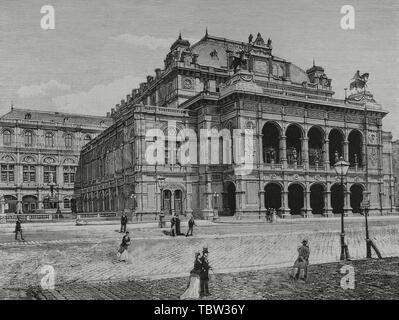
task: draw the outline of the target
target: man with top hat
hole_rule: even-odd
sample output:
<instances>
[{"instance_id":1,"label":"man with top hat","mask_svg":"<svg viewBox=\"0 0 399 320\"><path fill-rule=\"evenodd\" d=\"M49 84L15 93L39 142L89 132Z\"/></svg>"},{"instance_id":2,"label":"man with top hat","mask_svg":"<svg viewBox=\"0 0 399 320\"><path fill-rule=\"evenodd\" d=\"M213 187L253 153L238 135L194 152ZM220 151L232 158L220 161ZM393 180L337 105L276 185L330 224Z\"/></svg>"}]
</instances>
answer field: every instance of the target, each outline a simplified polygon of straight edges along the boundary
<instances>
[{"instance_id":1,"label":"man with top hat","mask_svg":"<svg viewBox=\"0 0 399 320\"><path fill-rule=\"evenodd\" d=\"M298 249L298 257L294 264L294 270L293 275L295 279L300 280L306 281L307 280L308 268L310 252L308 244L308 242L305 238L302 242L302 247L301 245Z\"/></svg>"},{"instance_id":2,"label":"man with top hat","mask_svg":"<svg viewBox=\"0 0 399 320\"><path fill-rule=\"evenodd\" d=\"M208 255L208 248L204 247L202 252L202 256L200 259L201 263L200 280L200 295L201 297L210 295L209 290L209 269L212 269L210 265L209 266Z\"/></svg>"},{"instance_id":3,"label":"man with top hat","mask_svg":"<svg viewBox=\"0 0 399 320\"><path fill-rule=\"evenodd\" d=\"M18 240L18 234L19 234L22 241L25 241L23 237L22 231L21 222L19 217L17 217L15 229L15 240Z\"/></svg>"}]
</instances>

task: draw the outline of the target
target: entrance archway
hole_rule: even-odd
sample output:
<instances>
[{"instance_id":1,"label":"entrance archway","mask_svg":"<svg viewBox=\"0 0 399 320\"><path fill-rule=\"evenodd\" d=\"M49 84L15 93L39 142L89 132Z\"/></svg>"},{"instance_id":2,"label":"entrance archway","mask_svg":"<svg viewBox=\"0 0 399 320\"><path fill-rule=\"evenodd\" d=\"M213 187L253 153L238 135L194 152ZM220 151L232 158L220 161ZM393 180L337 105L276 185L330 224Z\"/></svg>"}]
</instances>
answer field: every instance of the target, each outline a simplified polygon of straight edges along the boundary
<instances>
[{"instance_id":1,"label":"entrance archway","mask_svg":"<svg viewBox=\"0 0 399 320\"><path fill-rule=\"evenodd\" d=\"M324 210L325 203L324 202L324 193L325 189L323 185L319 183L314 183L310 188L310 205L313 214L323 214Z\"/></svg>"},{"instance_id":2,"label":"entrance archway","mask_svg":"<svg viewBox=\"0 0 399 320\"><path fill-rule=\"evenodd\" d=\"M359 131L355 130L352 130L349 135L348 137L349 149L349 158L350 166L355 166L355 162L360 167L362 167L362 139L362 135Z\"/></svg>"},{"instance_id":3,"label":"entrance archway","mask_svg":"<svg viewBox=\"0 0 399 320\"><path fill-rule=\"evenodd\" d=\"M343 134L340 130L336 129L332 129L329 134L329 158L330 166L334 166L335 163L337 159L336 158L336 151L338 154L338 160L340 156L344 156L343 153L343 144L344 138Z\"/></svg>"},{"instance_id":4,"label":"entrance archway","mask_svg":"<svg viewBox=\"0 0 399 320\"><path fill-rule=\"evenodd\" d=\"M182 214L182 191L180 190L175 190L174 193L174 204L175 214L179 215Z\"/></svg>"},{"instance_id":5,"label":"entrance archway","mask_svg":"<svg viewBox=\"0 0 399 320\"><path fill-rule=\"evenodd\" d=\"M361 211L361 203L363 200L363 192L364 190L362 186L358 184L355 184L351 186L350 191L350 203L352 210L353 213L360 213Z\"/></svg>"},{"instance_id":6,"label":"entrance archway","mask_svg":"<svg viewBox=\"0 0 399 320\"><path fill-rule=\"evenodd\" d=\"M265 193L264 198L265 196L265 208L272 208L279 209L281 206L281 195L282 191L280 185L276 183L268 183L265 187L264 189Z\"/></svg>"},{"instance_id":7,"label":"entrance archway","mask_svg":"<svg viewBox=\"0 0 399 320\"><path fill-rule=\"evenodd\" d=\"M27 214L32 213L37 209L37 197L31 195L27 195L22 198L22 205L23 213Z\"/></svg>"},{"instance_id":8,"label":"entrance archway","mask_svg":"<svg viewBox=\"0 0 399 320\"><path fill-rule=\"evenodd\" d=\"M223 198L224 215L234 216L236 209L236 188L234 184L235 183L229 182L226 185L226 191Z\"/></svg>"},{"instance_id":9,"label":"entrance archway","mask_svg":"<svg viewBox=\"0 0 399 320\"><path fill-rule=\"evenodd\" d=\"M279 155L280 131L276 124L272 123L273 122L268 122L263 126L262 133L263 163L272 163L273 160L275 163L279 163Z\"/></svg>"},{"instance_id":10,"label":"entrance archway","mask_svg":"<svg viewBox=\"0 0 399 320\"><path fill-rule=\"evenodd\" d=\"M335 213L339 214L343 212L344 206L343 188L341 184L334 184L331 188L331 202L332 212Z\"/></svg>"},{"instance_id":11,"label":"entrance archway","mask_svg":"<svg viewBox=\"0 0 399 320\"><path fill-rule=\"evenodd\" d=\"M290 164L294 164L296 159L298 165L302 163L302 141L301 143L302 136L302 132L301 128L297 125L296 124L292 124L290 125L289 125L286 131L286 143L287 155L288 163Z\"/></svg>"},{"instance_id":12,"label":"entrance archway","mask_svg":"<svg viewBox=\"0 0 399 320\"><path fill-rule=\"evenodd\" d=\"M164 213L167 214L172 214L171 206L171 202L172 194L170 190L163 190L163 205Z\"/></svg>"},{"instance_id":13,"label":"entrance archway","mask_svg":"<svg viewBox=\"0 0 399 320\"><path fill-rule=\"evenodd\" d=\"M288 204L292 215L300 215L304 204L304 190L303 186L297 183L293 183L295 184L291 184L288 188Z\"/></svg>"}]
</instances>

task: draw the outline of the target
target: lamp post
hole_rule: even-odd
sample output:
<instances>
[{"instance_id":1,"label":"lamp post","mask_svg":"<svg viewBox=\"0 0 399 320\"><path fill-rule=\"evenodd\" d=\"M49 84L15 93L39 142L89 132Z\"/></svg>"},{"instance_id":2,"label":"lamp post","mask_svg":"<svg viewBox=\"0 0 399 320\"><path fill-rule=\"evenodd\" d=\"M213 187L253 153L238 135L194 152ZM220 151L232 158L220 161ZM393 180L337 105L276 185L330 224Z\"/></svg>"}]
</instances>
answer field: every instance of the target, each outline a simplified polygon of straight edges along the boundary
<instances>
[{"instance_id":1,"label":"lamp post","mask_svg":"<svg viewBox=\"0 0 399 320\"><path fill-rule=\"evenodd\" d=\"M131 213L131 219L129 220L133 221L133 217L135 213L136 209L136 203L137 205L136 199L137 197L134 191L133 191L130 196L130 197L132 200L133 201Z\"/></svg>"},{"instance_id":2,"label":"lamp post","mask_svg":"<svg viewBox=\"0 0 399 320\"><path fill-rule=\"evenodd\" d=\"M371 258L371 242L369 237L368 220L369 202L368 196L367 194L367 198L363 200L362 205L362 206L364 210L365 219L366 243L366 256L367 258Z\"/></svg>"},{"instance_id":3,"label":"lamp post","mask_svg":"<svg viewBox=\"0 0 399 320\"><path fill-rule=\"evenodd\" d=\"M342 156L341 156L338 161L334 164L334 168L337 174L340 178L341 182L343 205L344 203L345 195L344 187L344 183L343 181L348 171L349 167L349 163L344 160ZM341 251L340 260L343 260L350 259L348 247L345 242L344 220L344 205L343 206L341 216L341 232L340 236L341 240Z\"/></svg>"},{"instance_id":4,"label":"lamp post","mask_svg":"<svg viewBox=\"0 0 399 320\"><path fill-rule=\"evenodd\" d=\"M160 195L161 205L161 212L159 218L159 227L161 228L165 227L165 223L164 216L165 218L164 209L163 192L165 180L166 179L162 176L161 176L157 178L159 184L161 196Z\"/></svg>"}]
</instances>

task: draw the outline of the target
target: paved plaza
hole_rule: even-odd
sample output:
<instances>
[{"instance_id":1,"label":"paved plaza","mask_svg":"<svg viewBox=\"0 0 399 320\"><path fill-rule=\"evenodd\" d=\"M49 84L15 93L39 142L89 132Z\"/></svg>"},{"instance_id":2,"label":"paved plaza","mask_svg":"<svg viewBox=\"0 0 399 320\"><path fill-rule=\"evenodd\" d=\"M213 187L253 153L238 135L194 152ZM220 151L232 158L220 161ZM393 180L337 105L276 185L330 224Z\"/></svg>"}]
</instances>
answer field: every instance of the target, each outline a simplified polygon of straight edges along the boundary
<instances>
[{"instance_id":1,"label":"paved plaza","mask_svg":"<svg viewBox=\"0 0 399 320\"><path fill-rule=\"evenodd\" d=\"M194 252L205 246L209 248L211 264L216 274L216 280L210 285L215 299L271 299L275 298L292 299L299 293L298 298L315 299L341 298L336 287L343 275L339 273L340 266L339 219L283 221L272 224L263 221L234 223L201 223L194 231L194 237L170 237L160 229L148 224L131 224L127 227L131 231L132 244L129 249L129 262L119 262L115 255L121 239L118 224L101 224L78 227L71 224L57 225L25 225L25 242L14 242L12 233L5 228L0 236L0 266L2 270L0 277L1 298L36 299L176 299L184 291L192 265ZM398 261L391 257L399 256L399 218L370 219L370 234L386 260L352 261L359 270L359 292L344 293L342 298L373 298L376 293L386 298L395 298L394 292L398 292L397 281L390 281L396 276ZM310 280L308 284L291 283L287 278L288 268L296 258L298 245L303 238L309 239L311 254ZM365 257L364 220L351 218L346 221L347 239L352 259L361 259ZM48 291L40 289L40 282L44 275L39 273L44 265L51 265L55 271L55 290Z\"/></svg>"}]
</instances>

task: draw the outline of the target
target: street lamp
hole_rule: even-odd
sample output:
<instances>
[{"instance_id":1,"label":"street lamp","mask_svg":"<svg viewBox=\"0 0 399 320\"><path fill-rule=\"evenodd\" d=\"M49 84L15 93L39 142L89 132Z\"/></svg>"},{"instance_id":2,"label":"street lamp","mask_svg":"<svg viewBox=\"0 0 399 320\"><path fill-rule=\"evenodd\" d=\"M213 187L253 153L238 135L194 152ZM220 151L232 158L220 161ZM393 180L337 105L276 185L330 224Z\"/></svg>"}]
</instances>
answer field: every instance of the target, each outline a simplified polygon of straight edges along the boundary
<instances>
[{"instance_id":1,"label":"street lamp","mask_svg":"<svg viewBox=\"0 0 399 320\"><path fill-rule=\"evenodd\" d=\"M163 191L165 183L165 177L161 176L159 178L158 176L158 181L160 189L161 195L161 210L163 213L164 208L163 193Z\"/></svg>"},{"instance_id":2,"label":"street lamp","mask_svg":"<svg viewBox=\"0 0 399 320\"><path fill-rule=\"evenodd\" d=\"M342 156L341 156L338 161L334 164L334 168L338 176L340 177L341 181L342 194L343 204L345 200L345 196L344 185L343 180L347 173L349 168L349 163L344 160ZM348 247L345 242L344 220L344 204L343 206L341 216L341 253L340 260L343 260L350 259Z\"/></svg>"},{"instance_id":3,"label":"street lamp","mask_svg":"<svg viewBox=\"0 0 399 320\"><path fill-rule=\"evenodd\" d=\"M130 196L130 197L132 200L133 201L131 213L131 221L133 221L133 215L135 214L136 208L136 203L137 205L136 199L137 197L134 191L133 191Z\"/></svg>"}]
</instances>

